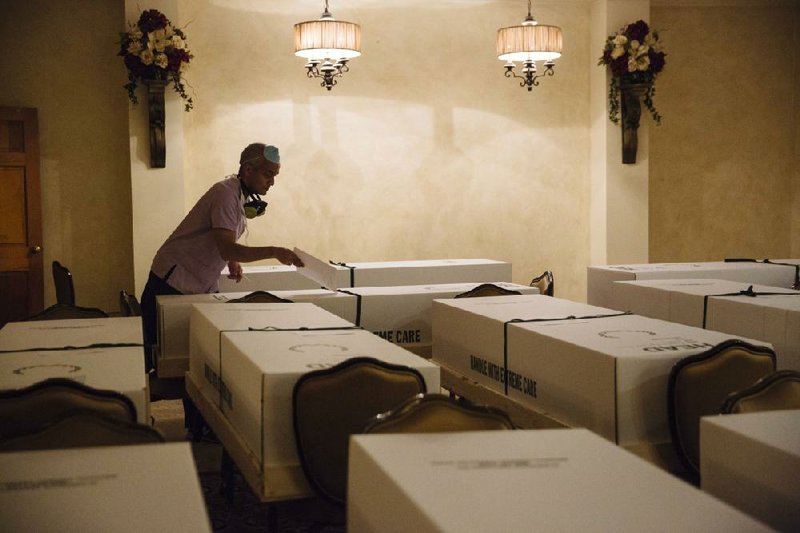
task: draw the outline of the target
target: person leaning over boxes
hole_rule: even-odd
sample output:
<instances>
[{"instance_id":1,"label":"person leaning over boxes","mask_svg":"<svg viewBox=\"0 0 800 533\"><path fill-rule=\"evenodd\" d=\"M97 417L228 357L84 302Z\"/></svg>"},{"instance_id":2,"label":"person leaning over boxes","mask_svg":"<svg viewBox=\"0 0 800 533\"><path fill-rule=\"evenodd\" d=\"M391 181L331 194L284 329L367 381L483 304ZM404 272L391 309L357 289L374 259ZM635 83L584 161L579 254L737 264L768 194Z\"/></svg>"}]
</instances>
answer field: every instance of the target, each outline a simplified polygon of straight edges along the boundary
<instances>
[{"instance_id":1,"label":"person leaning over boxes","mask_svg":"<svg viewBox=\"0 0 800 533\"><path fill-rule=\"evenodd\" d=\"M241 152L238 172L216 183L202 196L156 253L141 299L141 307L147 372L154 369L153 347L157 339L157 322L156 295L218 293L218 281L220 273L227 263L230 278L239 282L242 277L241 263L273 258L287 265L304 266L296 254L287 248L272 246L259 247L242 245L236 242L246 228L246 219L262 216L268 204L260 198L273 186L281 167L278 147L253 142Z\"/></svg>"}]
</instances>

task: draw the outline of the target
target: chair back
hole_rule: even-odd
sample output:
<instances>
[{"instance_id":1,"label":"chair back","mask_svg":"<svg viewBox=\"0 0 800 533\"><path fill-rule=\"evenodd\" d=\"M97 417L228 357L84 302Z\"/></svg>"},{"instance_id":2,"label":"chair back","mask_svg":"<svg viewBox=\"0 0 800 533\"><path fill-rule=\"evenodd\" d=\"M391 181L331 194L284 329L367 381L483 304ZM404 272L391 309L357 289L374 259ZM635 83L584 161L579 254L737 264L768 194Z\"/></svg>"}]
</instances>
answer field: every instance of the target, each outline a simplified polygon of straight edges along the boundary
<instances>
[{"instance_id":1,"label":"chair back","mask_svg":"<svg viewBox=\"0 0 800 533\"><path fill-rule=\"evenodd\" d=\"M480 297L495 296L516 295L520 295L521 293L515 290L507 289L491 283L484 283L470 290L455 296L454 298L463 298Z\"/></svg>"},{"instance_id":2,"label":"chair back","mask_svg":"<svg viewBox=\"0 0 800 533\"><path fill-rule=\"evenodd\" d=\"M124 289L120 291L119 298L120 315L127 317L132 316L141 316L141 307L136 297L128 293Z\"/></svg>"},{"instance_id":3,"label":"chair back","mask_svg":"<svg viewBox=\"0 0 800 533\"><path fill-rule=\"evenodd\" d=\"M161 433L149 426L108 416L90 409L78 409L64 413L36 431L0 441L0 452L27 450L38 450L104 446L115 446L166 442Z\"/></svg>"},{"instance_id":4,"label":"chair back","mask_svg":"<svg viewBox=\"0 0 800 533\"><path fill-rule=\"evenodd\" d=\"M0 439L6 439L35 431L68 412L77 409L89 409L107 416L134 423L137 418L136 407L128 397L116 391L100 390L66 378L50 378L21 389L0 391Z\"/></svg>"},{"instance_id":5,"label":"chair back","mask_svg":"<svg viewBox=\"0 0 800 533\"><path fill-rule=\"evenodd\" d=\"M393 408L414 395L426 392L425 380L416 369L387 363L370 357L357 357L345 361L331 368L309 372L300 377L293 389L293 416L296 444L302 467L309 482L321 495L338 504L344 504L346 497L349 435L360 432L371 417Z\"/></svg>"},{"instance_id":6,"label":"chair back","mask_svg":"<svg viewBox=\"0 0 800 533\"><path fill-rule=\"evenodd\" d=\"M540 275L532 279L529 286L538 288L541 295L554 296L554 280L553 273L547 269Z\"/></svg>"},{"instance_id":7,"label":"chair back","mask_svg":"<svg viewBox=\"0 0 800 533\"><path fill-rule=\"evenodd\" d=\"M760 379L751 386L730 395L724 402L721 410L722 414L734 414L787 409L800 409L800 372L793 370L782 370L768 375Z\"/></svg>"},{"instance_id":8,"label":"chair back","mask_svg":"<svg viewBox=\"0 0 800 533\"><path fill-rule=\"evenodd\" d=\"M25 321L55 320L74 319L108 318L110 316L101 309L89 307L82 307L68 304L56 303L37 314L26 318Z\"/></svg>"},{"instance_id":9,"label":"chair back","mask_svg":"<svg viewBox=\"0 0 800 533\"><path fill-rule=\"evenodd\" d=\"M377 415L365 426L364 433L417 433L501 430L514 429L514 425L505 412L492 407L469 404L441 394L419 394L393 410Z\"/></svg>"},{"instance_id":10,"label":"chair back","mask_svg":"<svg viewBox=\"0 0 800 533\"><path fill-rule=\"evenodd\" d=\"M57 303L75 305L75 293L72 275L68 268L62 265L57 261L52 261L52 272L56 294L56 299Z\"/></svg>"},{"instance_id":11,"label":"chair back","mask_svg":"<svg viewBox=\"0 0 800 533\"><path fill-rule=\"evenodd\" d=\"M229 301L228 303L293 303L292 300L282 298L265 291L259 290Z\"/></svg>"},{"instance_id":12,"label":"chair back","mask_svg":"<svg viewBox=\"0 0 800 533\"><path fill-rule=\"evenodd\" d=\"M690 477L696 481L699 475L699 426L701 417L720 413L721 406L729 394L749 386L762 377L775 371L776 359L774 351L766 347L752 345L737 339L729 339L704 352L681 359L671 369L668 384L668 416L673 445L679 458L686 468Z\"/></svg>"}]
</instances>

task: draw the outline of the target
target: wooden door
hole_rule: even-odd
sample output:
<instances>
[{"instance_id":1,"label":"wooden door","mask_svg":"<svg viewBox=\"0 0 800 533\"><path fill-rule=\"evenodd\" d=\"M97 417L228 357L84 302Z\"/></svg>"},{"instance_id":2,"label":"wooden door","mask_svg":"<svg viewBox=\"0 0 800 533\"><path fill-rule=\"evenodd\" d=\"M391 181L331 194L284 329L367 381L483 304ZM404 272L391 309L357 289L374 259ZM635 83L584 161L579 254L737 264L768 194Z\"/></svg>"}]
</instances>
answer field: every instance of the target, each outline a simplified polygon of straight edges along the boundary
<instances>
[{"instance_id":1,"label":"wooden door","mask_svg":"<svg viewBox=\"0 0 800 533\"><path fill-rule=\"evenodd\" d=\"M0 107L0 325L37 313L43 309L43 278L41 200L39 172L39 150L37 110L32 108Z\"/></svg>"}]
</instances>

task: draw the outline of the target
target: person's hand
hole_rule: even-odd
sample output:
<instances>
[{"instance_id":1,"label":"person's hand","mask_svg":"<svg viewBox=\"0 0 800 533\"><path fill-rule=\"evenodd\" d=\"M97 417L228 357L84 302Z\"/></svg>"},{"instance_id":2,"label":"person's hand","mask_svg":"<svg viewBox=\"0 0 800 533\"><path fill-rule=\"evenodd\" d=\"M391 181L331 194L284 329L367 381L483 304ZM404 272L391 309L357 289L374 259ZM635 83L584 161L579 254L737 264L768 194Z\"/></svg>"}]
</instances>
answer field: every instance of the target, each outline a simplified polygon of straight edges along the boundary
<instances>
[{"instance_id":1,"label":"person's hand","mask_svg":"<svg viewBox=\"0 0 800 533\"><path fill-rule=\"evenodd\" d=\"M301 259L292 251L286 248L275 247L275 258L283 264L288 265L299 267L303 267L304 265Z\"/></svg>"},{"instance_id":2,"label":"person's hand","mask_svg":"<svg viewBox=\"0 0 800 533\"><path fill-rule=\"evenodd\" d=\"M233 280L237 283L241 282L243 275L243 271L242 267L240 263L235 261L228 261L228 267L229 273L227 277Z\"/></svg>"}]
</instances>

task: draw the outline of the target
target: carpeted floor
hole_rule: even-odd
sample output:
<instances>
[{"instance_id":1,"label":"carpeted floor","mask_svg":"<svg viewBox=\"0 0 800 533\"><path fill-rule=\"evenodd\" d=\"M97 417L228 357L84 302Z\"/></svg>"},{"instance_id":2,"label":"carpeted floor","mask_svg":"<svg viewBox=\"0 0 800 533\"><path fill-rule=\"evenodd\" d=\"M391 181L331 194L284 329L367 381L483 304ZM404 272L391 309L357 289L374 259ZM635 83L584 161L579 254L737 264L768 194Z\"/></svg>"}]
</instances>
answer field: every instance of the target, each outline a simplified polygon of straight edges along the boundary
<instances>
[{"instance_id":1,"label":"carpeted floor","mask_svg":"<svg viewBox=\"0 0 800 533\"><path fill-rule=\"evenodd\" d=\"M222 448L220 444L211 442L192 442L192 449L210 521L214 531L226 533L268 531L270 511L276 513L278 532L297 533L315 532L324 533L342 533L346 531L345 510L321 499L308 499L268 504L260 502L237 472L233 502L228 502L221 492L220 461ZM186 434L183 424L183 408L180 400L163 400L151 403L151 414L154 425L169 441L185 441Z\"/></svg>"}]
</instances>

